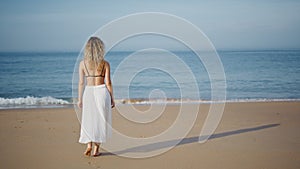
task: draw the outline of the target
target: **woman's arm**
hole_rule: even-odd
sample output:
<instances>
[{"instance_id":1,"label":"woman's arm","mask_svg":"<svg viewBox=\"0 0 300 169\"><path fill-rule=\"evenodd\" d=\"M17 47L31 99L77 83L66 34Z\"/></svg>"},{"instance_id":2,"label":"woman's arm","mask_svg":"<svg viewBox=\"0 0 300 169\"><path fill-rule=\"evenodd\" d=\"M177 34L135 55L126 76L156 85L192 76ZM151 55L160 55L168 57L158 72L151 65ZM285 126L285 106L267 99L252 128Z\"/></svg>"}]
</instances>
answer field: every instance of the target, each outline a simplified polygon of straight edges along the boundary
<instances>
[{"instance_id":1,"label":"woman's arm","mask_svg":"<svg viewBox=\"0 0 300 169\"><path fill-rule=\"evenodd\" d=\"M111 98L111 103L112 109L115 105L113 93L113 89L111 80L110 75L110 66L108 62L104 62L106 63L105 66L105 83L110 94Z\"/></svg>"},{"instance_id":2,"label":"woman's arm","mask_svg":"<svg viewBox=\"0 0 300 169\"><path fill-rule=\"evenodd\" d=\"M78 107L82 108L82 98L84 83L84 71L83 67L82 62L80 62L79 67L79 76L78 91L78 104L77 102Z\"/></svg>"}]
</instances>

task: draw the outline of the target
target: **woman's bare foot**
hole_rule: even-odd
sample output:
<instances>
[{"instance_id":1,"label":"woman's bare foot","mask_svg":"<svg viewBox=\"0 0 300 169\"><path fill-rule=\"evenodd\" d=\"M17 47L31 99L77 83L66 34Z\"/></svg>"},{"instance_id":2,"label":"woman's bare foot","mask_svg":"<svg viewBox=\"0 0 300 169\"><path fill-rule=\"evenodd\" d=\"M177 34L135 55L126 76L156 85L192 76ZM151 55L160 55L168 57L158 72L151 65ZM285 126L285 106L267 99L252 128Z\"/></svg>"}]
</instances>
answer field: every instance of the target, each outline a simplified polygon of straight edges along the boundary
<instances>
[{"instance_id":1,"label":"woman's bare foot","mask_svg":"<svg viewBox=\"0 0 300 169\"><path fill-rule=\"evenodd\" d=\"M88 147L84 153L84 155L89 156L91 156L92 147L89 147L89 149Z\"/></svg>"},{"instance_id":2,"label":"woman's bare foot","mask_svg":"<svg viewBox=\"0 0 300 169\"><path fill-rule=\"evenodd\" d=\"M100 145L101 144L96 144L94 148L93 156L96 157L101 155L100 151L99 153Z\"/></svg>"}]
</instances>

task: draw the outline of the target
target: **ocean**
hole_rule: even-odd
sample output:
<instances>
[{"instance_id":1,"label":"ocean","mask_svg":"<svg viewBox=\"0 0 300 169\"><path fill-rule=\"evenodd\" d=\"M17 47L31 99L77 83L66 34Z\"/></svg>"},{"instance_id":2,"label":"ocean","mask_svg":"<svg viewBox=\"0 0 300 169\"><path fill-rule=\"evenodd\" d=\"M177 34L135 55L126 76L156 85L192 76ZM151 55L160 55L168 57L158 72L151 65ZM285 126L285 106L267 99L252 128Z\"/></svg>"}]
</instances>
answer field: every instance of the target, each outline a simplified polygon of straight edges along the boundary
<instances>
[{"instance_id":1,"label":"ocean","mask_svg":"<svg viewBox=\"0 0 300 169\"><path fill-rule=\"evenodd\" d=\"M210 75L207 71L207 66L215 66L213 65L204 65L194 53L189 51L173 51L172 54L178 59L170 59L165 52L144 52L136 53L128 51L111 51L106 54L105 59L109 61L111 66L111 74L113 81L115 98L119 104L124 103L124 100L135 100L135 103L140 103L147 104L151 100L159 103L160 101L177 102L181 100L199 102L223 101L230 102L265 101L281 101L300 100L300 50L253 50L249 51L217 51L224 69L226 80L226 100L212 100L211 93L211 84ZM75 69L74 77L77 76L76 68L79 52L0 52L0 108L37 107L57 107L72 106L72 98L77 96L77 91L76 84L72 85L72 81L76 82L76 78L73 79L73 74ZM142 63L147 63L148 67L145 67L137 72L135 68ZM199 96L195 94L194 88L190 84L198 86ZM132 55L137 56L142 59L131 58L130 62L124 62ZM185 66L183 67L178 66L178 60ZM189 81L189 77L195 77L194 81ZM171 68L167 70L163 68Z\"/></svg>"}]
</instances>

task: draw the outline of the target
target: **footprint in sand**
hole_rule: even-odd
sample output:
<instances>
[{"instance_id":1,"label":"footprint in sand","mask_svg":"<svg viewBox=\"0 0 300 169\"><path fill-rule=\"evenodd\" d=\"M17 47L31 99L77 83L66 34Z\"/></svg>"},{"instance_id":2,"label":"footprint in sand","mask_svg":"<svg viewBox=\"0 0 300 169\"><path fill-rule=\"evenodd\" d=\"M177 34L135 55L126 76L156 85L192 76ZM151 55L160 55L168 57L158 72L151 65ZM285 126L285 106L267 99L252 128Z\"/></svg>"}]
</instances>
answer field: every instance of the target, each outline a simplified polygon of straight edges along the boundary
<instances>
[{"instance_id":1,"label":"footprint in sand","mask_svg":"<svg viewBox=\"0 0 300 169\"><path fill-rule=\"evenodd\" d=\"M26 121L24 120L16 120L20 123L24 123Z\"/></svg>"},{"instance_id":2,"label":"footprint in sand","mask_svg":"<svg viewBox=\"0 0 300 169\"><path fill-rule=\"evenodd\" d=\"M25 123L25 120L16 120L19 124L22 123L22 124ZM17 125L13 127L17 129L18 128L22 128L22 126Z\"/></svg>"}]
</instances>

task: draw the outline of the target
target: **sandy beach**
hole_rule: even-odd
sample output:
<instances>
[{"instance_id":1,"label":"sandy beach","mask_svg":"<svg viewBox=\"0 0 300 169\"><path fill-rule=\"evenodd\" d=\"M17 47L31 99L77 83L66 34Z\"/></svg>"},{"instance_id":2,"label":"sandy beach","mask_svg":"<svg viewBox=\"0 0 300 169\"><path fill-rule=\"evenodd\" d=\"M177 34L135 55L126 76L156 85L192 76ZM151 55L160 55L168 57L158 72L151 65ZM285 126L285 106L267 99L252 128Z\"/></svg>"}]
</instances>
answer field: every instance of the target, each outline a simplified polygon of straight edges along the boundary
<instances>
[{"instance_id":1,"label":"sandy beach","mask_svg":"<svg viewBox=\"0 0 300 169\"><path fill-rule=\"evenodd\" d=\"M121 157L111 152L103 152L103 155L99 157L86 157L82 155L86 146L78 143L80 124L73 108L24 109L0 110L0 149L1 153L0 160L0 168L31 169L46 168L68 168L77 169L99 168L108 169L112 168L133 169L149 168L196 169L202 168L209 169L232 169L236 168L241 169L296 169L300 168L300 102L258 102L254 103L227 103L225 109L221 122L215 132L207 142L202 144L198 143L198 139L199 133L207 115L209 104L200 105L200 112L192 129L184 139L176 146L169 151L153 157L138 159ZM146 124L140 124L128 121L121 116L115 108L113 112L113 127L123 133L135 137L142 137L147 138L162 132L170 126L178 114L179 105L168 105L161 116L153 122ZM140 110L144 110L148 107L144 105L136 105L135 107ZM159 149L161 146L157 146L153 149ZM135 151L134 147L131 151Z\"/></svg>"}]
</instances>

